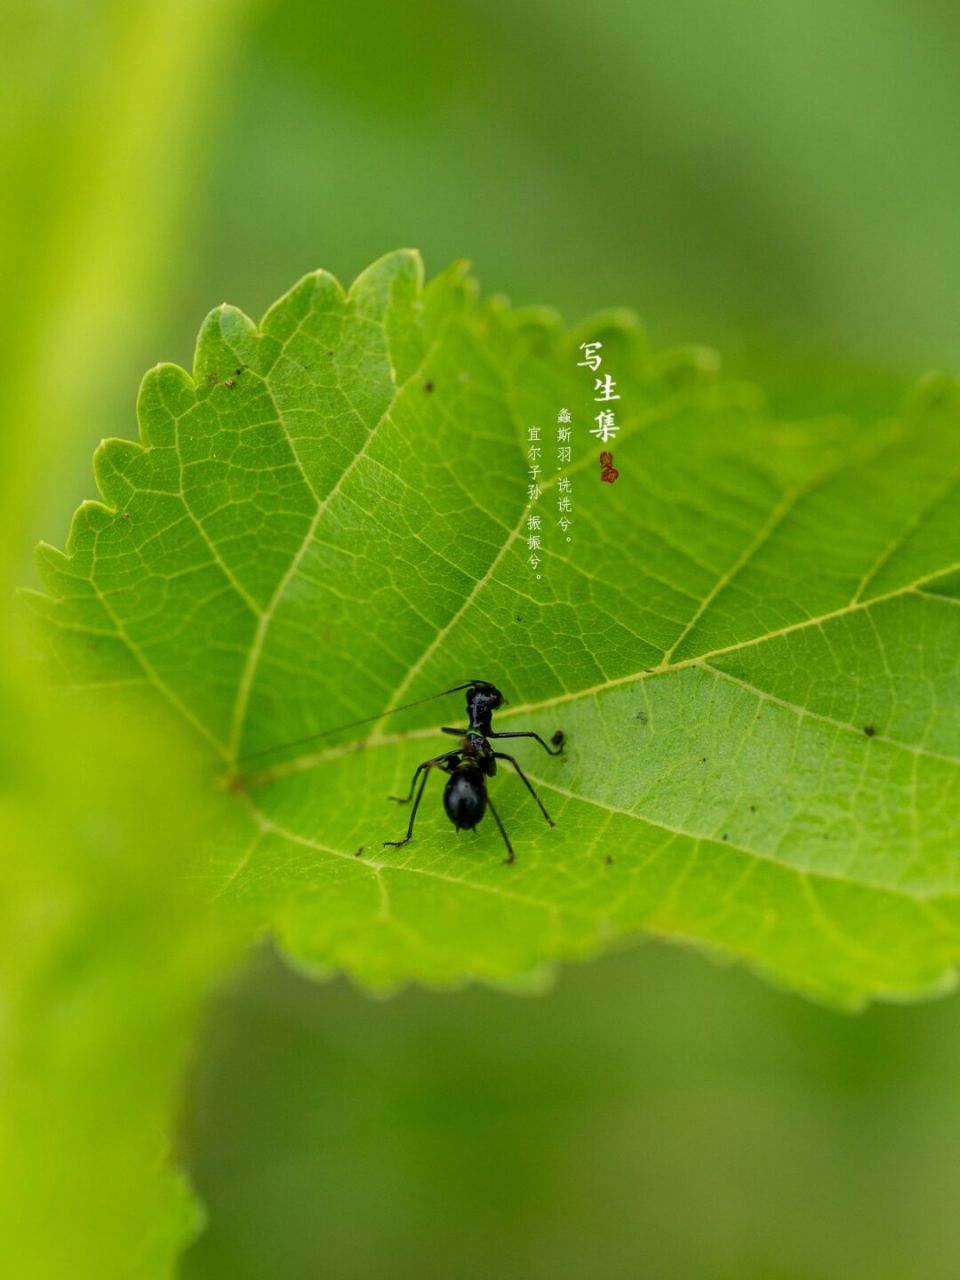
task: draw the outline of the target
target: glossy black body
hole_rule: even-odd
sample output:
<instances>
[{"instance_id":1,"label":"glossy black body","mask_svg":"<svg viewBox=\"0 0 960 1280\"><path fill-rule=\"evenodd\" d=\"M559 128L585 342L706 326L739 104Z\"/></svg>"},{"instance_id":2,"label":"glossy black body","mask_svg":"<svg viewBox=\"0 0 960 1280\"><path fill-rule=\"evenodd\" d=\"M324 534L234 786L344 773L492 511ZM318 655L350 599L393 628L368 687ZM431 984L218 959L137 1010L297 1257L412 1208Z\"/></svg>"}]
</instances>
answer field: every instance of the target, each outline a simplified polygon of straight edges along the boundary
<instances>
[{"instance_id":1,"label":"glossy black body","mask_svg":"<svg viewBox=\"0 0 960 1280\"><path fill-rule=\"evenodd\" d=\"M553 736L554 751L537 734L530 732L495 733L492 727L492 716L505 702L502 693L493 684L483 681L472 681L448 692L466 689L466 707L469 723L468 729L445 727L440 731L457 736L460 740L459 748L422 762L414 774L407 797L389 797L399 803L408 803L413 797L418 777L423 774L412 810L407 832L403 840L383 842L387 846L400 847L410 840L429 771L435 767L449 775L444 791L443 802L447 815L458 830L474 830L489 808L502 835L508 854L505 863L514 861L513 848L487 791L486 780L496 775L496 760L506 760L513 766L551 827L554 823L517 762L512 756L494 750L490 740L505 738L533 738L551 755L560 755L565 738L559 729Z\"/></svg>"},{"instance_id":2,"label":"glossy black body","mask_svg":"<svg viewBox=\"0 0 960 1280\"><path fill-rule=\"evenodd\" d=\"M469 729L486 737L494 736L492 730L492 714L505 703L502 693L494 685L484 682L476 682L468 688L466 699L466 708L470 723Z\"/></svg>"},{"instance_id":3,"label":"glossy black body","mask_svg":"<svg viewBox=\"0 0 960 1280\"><path fill-rule=\"evenodd\" d=\"M444 788L443 801L445 810L452 823L459 829L466 830L474 829L484 816L487 805L487 799L484 776L473 764L461 763L450 775Z\"/></svg>"}]
</instances>

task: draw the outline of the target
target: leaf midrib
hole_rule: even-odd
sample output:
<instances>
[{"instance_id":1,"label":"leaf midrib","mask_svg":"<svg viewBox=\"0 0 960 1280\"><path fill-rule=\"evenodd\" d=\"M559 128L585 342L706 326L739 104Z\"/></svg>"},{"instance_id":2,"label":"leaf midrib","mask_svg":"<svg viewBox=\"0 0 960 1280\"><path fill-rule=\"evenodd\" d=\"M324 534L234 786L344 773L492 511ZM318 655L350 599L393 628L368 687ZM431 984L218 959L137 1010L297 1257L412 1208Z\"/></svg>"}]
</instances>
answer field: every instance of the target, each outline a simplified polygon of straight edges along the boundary
<instances>
[{"instance_id":1,"label":"leaf midrib","mask_svg":"<svg viewBox=\"0 0 960 1280\"><path fill-rule=\"evenodd\" d=\"M960 568L959 562L870 600L846 605L835 611L676 662L663 662L652 668L609 679L589 687L522 704L513 704L498 714L505 719L554 708L666 674L700 666L706 667L718 676L739 684L762 698L781 705L799 715L822 721L861 735L864 728L794 704L711 665L709 659L738 653L768 641L856 613L868 611L877 605L910 593L950 605L960 605L960 600L920 591L919 586ZM377 717L373 731L364 737L292 759L257 772L247 782L257 784L310 768L364 749L435 735L436 729L428 728L397 734L378 734L375 727L391 714L389 709ZM916 755L960 766L960 758L937 752L881 734L877 740Z\"/></svg>"}]
</instances>

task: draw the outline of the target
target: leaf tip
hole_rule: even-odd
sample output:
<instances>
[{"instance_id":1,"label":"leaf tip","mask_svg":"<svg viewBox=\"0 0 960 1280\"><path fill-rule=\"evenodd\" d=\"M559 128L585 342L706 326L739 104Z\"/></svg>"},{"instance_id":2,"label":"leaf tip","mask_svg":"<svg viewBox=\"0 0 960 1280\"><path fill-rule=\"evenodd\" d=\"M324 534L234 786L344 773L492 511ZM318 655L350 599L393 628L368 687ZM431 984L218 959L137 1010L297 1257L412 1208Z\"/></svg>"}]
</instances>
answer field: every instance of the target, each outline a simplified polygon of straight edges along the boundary
<instances>
[{"instance_id":1,"label":"leaf tip","mask_svg":"<svg viewBox=\"0 0 960 1280\"><path fill-rule=\"evenodd\" d=\"M424 265L420 251L413 249L401 249L392 251L382 256L361 272L351 284L348 297L359 304L369 301L373 304L391 294L398 285L405 282L415 295L422 293L424 282Z\"/></svg>"},{"instance_id":2,"label":"leaf tip","mask_svg":"<svg viewBox=\"0 0 960 1280\"><path fill-rule=\"evenodd\" d=\"M224 302L209 312L200 329L195 350L193 380L198 387L206 383L212 385L227 378L236 366L254 364L260 335L256 325L242 310Z\"/></svg>"}]
</instances>

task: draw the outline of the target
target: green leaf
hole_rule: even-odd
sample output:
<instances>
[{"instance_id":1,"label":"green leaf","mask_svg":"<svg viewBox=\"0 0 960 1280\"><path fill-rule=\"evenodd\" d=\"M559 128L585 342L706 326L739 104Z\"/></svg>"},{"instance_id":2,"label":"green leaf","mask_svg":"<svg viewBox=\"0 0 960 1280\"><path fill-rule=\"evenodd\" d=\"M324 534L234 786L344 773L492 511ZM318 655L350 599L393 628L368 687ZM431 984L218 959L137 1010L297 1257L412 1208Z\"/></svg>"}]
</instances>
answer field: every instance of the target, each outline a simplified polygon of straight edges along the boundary
<instances>
[{"instance_id":1,"label":"green leaf","mask_svg":"<svg viewBox=\"0 0 960 1280\"><path fill-rule=\"evenodd\" d=\"M346 293L324 272L306 277L255 325L229 306L213 311L200 334L193 376L166 364L146 375L139 400L142 444L105 441L95 461L104 504L78 511L65 555L45 547L39 559L48 596L32 600L42 636L69 683L151 687L194 727L220 772L242 775L211 860L212 893L275 929L292 960L315 969L343 967L368 984L533 979L551 959L592 954L641 931L697 943L822 999L845 1003L945 989L960 948L956 804L960 630L960 399L952 382L931 379L898 417L871 426L838 417L800 423L771 421L753 389L717 383L704 352L651 353L629 316L611 312L568 334L552 314L480 301L460 265L423 287L417 255L398 252L371 266ZM417 763L451 746L437 726L463 723L462 695L245 764L244 758L473 679L493 680L510 699L495 727L568 736L560 759L521 739L514 751L557 823L551 830L508 765L489 789L518 854L511 867L489 816L474 835L454 832L431 777L412 842L394 850L408 819L386 796L404 793ZM585 340L602 342L603 369L617 380L616 484L600 483L593 373L579 364ZM527 561L527 428L537 424L543 441L543 558L539 580ZM573 462L556 470L555 422L561 406L573 414ZM562 479L572 482L571 542L555 524Z\"/></svg>"}]
</instances>

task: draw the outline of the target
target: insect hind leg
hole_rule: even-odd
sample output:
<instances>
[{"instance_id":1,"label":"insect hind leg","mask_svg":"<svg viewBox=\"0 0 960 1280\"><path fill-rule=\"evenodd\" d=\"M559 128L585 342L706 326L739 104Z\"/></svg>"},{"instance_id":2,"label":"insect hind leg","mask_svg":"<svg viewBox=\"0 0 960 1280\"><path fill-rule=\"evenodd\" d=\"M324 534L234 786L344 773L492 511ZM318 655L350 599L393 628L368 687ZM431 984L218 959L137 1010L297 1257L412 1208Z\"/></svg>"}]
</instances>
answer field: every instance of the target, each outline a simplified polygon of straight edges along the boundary
<instances>
[{"instance_id":1,"label":"insect hind leg","mask_svg":"<svg viewBox=\"0 0 960 1280\"><path fill-rule=\"evenodd\" d=\"M515 758L505 753L494 752L494 758L507 761L512 764L517 773L531 795L538 805L543 815L550 826L554 828L555 824L546 809L529 780L524 773Z\"/></svg>"},{"instance_id":2,"label":"insect hind leg","mask_svg":"<svg viewBox=\"0 0 960 1280\"><path fill-rule=\"evenodd\" d=\"M503 861L505 865L513 863L515 859L513 849L501 820L492 802L488 795L487 800L487 805L495 820L504 841L508 855Z\"/></svg>"}]
</instances>

